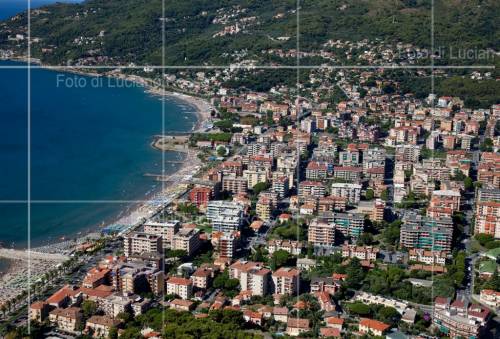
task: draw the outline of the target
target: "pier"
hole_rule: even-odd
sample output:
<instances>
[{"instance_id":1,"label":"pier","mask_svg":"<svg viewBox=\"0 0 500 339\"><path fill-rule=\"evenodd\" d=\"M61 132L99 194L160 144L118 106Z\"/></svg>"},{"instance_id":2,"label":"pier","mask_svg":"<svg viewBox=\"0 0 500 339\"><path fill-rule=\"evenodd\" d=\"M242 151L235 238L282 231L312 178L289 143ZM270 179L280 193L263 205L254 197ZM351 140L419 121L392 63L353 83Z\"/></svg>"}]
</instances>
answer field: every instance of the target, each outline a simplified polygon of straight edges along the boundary
<instances>
[{"instance_id":1,"label":"pier","mask_svg":"<svg viewBox=\"0 0 500 339\"><path fill-rule=\"evenodd\" d=\"M156 135L152 143L151 142L152 147L161 151L167 151L188 152L189 150L189 144L190 134L176 135L178 134L170 134L168 135Z\"/></svg>"}]
</instances>

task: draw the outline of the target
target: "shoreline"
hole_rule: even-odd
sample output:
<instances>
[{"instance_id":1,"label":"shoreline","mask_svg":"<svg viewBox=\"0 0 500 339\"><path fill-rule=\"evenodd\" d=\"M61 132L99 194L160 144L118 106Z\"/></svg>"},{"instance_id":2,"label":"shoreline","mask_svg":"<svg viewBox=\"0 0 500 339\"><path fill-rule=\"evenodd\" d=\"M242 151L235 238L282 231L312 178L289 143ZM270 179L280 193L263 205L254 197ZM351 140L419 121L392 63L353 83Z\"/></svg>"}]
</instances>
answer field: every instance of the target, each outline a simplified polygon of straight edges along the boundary
<instances>
[{"instance_id":1,"label":"shoreline","mask_svg":"<svg viewBox=\"0 0 500 339\"><path fill-rule=\"evenodd\" d=\"M181 194L185 192L184 181L198 172L202 164L195 152L194 151L181 152L171 151L184 155L180 165L174 172L165 176L161 182L144 197L144 202L131 204L120 210L118 214L110 217L106 225L121 224L126 225L126 228L114 236L121 236L136 228L146 220L155 215L166 205L170 203ZM210 119L212 107L209 102L202 98L161 89L152 85L151 80L139 76L120 74L98 74L76 70L72 72L64 71L55 67L46 67L42 65L44 69L65 73L72 73L84 76L106 76L136 83L144 87L145 94L158 96L160 100L170 98L191 106L196 117L196 121L191 130L185 133L193 133L203 129L203 124ZM102 225L96 224L81 230L76 234L68 234L52 242L28 249L24 248L16 249L21 252L62 253L69 254L80 242L101 234ZM3 288L0 298L0 304L6 300L14 297L27 287L24 277L29 264L24 265L24 260L12 260L8 258L0 258L9 263L6 270L0 274L0 281ZM59 262L38 260L31 263L42 268L39 272L32 267L33 282L48 270L56 266ZM26 60L15 59L10 61L26 62Z\"/></svg>"},{"instance_id":2,"label":"shoreline","mask_svg":"<svg viewBox=\"0 0 500 339\"><path fill-rule=\"evenodd\" d=\"M197 116L197 122L191 131L192 133L198 131L201 127L203 123L211 119L211 112L214 108L210 102L205 98L193 95L160 88L156 85L154 80L152 79L137 75L130 75L121 73L116 73L116 68L114 71L110 65L110 71L103 73L98 73L90 71L86 71L82 69L78 69L78 66L72 66L74 69L57 66L43 64L39 59L23 57L13 57L15 58L5 59L2 61L8 61L30 63L38 65L42 69L63 73L74 74L91 77L107 77L111 79L118 79L134 83L143 87L145 92L156 96L165 97L173 99L178 99L195 108L193 113Z\"/></svg>"},{"instance_id":3,"label":"shoreline","mask_svg":"<svg viewBox=\"0 0 500 339\"><path fill-rule=\"evenodd\" d=\"M62 69L58 66L43 65L38 59L30 59L23 57L17 57L15 58L5 59L2 61L25 62L40 65L42 69L59 72L63 74L68 73L91 77L107 77L113 79L119 79L137 84L143 87L144 93L156 96L161 100L167 99L178 100L180 104L185 104L193 108L193 113L196 117L196 121L191 130L185 132L188 133L193 133L206 129L202 126L211 118L212 105L204 98L163 89L154 85L154 80L136 75L130 75L117 72L112 70L103 74L81 70L76 65L74 70ZM129 224L136 224L141 219L151 215L152 209L156 210L155 206L158 202L170 200L171 191L175 191L175 187L181 185L182 179L194 174L201 168L201 161L190 151L185 152L172 150L167 152L174 152L182 155L183 159L180 162L180 166L163 178L155 188L146 193L142 203L134 203L121 210L114 216L110 216L106 225L121 224L125 223ZM94 232L101 232L103 225L95 224L79 231L75 233L62 235L59 239L54 239L31 249L57 247L57 245L72 239L82 238ZM162 152L155 147L150 142L150 147ZM27 248L19 248L17 249L27 251ZM5 275L0 273L0 277ZM134 228L132 225L128 228ZM150 136L154 139L155 136Z\"/></svg>"}]
</instances>

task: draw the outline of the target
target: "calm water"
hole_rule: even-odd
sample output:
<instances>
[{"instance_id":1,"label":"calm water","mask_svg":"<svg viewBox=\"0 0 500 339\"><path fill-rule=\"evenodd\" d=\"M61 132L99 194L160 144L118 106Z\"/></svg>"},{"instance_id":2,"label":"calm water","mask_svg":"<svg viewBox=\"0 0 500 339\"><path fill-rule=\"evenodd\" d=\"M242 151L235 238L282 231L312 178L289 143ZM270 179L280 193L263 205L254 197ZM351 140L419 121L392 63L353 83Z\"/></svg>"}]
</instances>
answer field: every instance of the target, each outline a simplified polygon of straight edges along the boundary
<instances>
[{"instance_id":1,"label":"calm water","mask_svg":"<svg viewBox=\"0 0 500 339\"><path fill-rule=\"evenodd\" d=\"M54 3L57 1L51 0L0 0L0 20L10 17L22 11L27 10L28 6L28 1L31 1L31 8L35 8L49 4ZM58 0L57 2L72 3L77 3L82 1L79 0Z\"/></svg>"},{"instance_id":2,"label":"calm water","mask_svg":"<svg viewBox=\"0 0 500 339\"><path fill-rule=\"evenodd\" d=\"M31 102L31 200L133 200L144 199L158 184L143 174L148 173L161 173L161 153L149 147L153 135L161 133L162 104L160 99L145 93L143 88L114 80L61 74L46 70L34 69L32 73ZM27 75L24 69L2 69L0 73L0 200L27 200ZM45 203L32 205L31 222L31 239L33 247L64 236L69 236L116 218L128 205L99 203ZM27 238L27 211L25 203L0 203L0 241L6 246L25 246ZM172 131L189 131L196 122L194 108L176 100L166 100L166 129ZM179 159L184 155L168 152L166 161ZM178 164L165 163L168 172L175 171ZM3 66L14 63L2 61Z\"/></svg>"}]
</instances>

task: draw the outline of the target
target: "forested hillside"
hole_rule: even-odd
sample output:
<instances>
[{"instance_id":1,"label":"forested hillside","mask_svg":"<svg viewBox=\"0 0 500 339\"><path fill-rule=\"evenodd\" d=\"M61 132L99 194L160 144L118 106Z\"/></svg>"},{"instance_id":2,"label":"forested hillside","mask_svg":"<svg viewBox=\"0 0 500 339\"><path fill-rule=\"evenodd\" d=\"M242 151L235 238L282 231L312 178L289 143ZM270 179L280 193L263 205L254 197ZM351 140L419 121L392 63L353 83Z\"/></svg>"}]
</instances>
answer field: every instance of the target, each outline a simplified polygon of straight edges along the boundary
<instances>
[{"instance_id":1,"label":"forested hillside","mask_svg":"<svg viewBox=\"0 0 500 339\"><path fill-rule=\"evenodd\" d=\"M173 1L149 0L88 0L81 4L57 4L34 11L32 15L32 36L41 39L33 45L33 55L48 63L65 63L82 58L94 58L97 62L114 64L126 62L161 65L162 46L164 41L166 58L165 63L169 65L194 64L223 64L240 59L258 59L273 62L273 56L263 55L262 50L279 49L288 50L296 47L297 16L295 0L207 0ZM330 39L357 41L364 39L408 43L427 49L431 44L431 0L302 0L300 8L300 49L306 51L320 46ZM471 48L480 49L493 48L499 45L498 17L500 17L500 6L496 0L437 0L435 10L435 28L436 48ZM26 31L27 15L23 14L0 24L0 49L14 49L19 53L24 51L26 46L21 41L13 41L12 36ZM162 38L163 27L166 33Z\"/></svg>"}]
</instances>

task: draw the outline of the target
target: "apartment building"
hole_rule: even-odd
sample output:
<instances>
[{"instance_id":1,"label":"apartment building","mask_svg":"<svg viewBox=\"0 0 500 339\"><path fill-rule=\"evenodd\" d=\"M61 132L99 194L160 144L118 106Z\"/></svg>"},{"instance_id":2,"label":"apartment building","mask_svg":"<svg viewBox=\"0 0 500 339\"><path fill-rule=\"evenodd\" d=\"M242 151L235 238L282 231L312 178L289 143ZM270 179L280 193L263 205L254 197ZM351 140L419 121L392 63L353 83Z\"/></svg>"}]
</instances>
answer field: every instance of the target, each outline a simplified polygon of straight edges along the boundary
<instances>
[{"instance_id":1,"label":"apartment building","mask_svg":"<svg viewBox=\"0 0 500 339\"><path fill-rule=\"evenodd\" d=\"M360 162L360 158L361 158L359 151L355 150L348 150L340 152L339 153L339 162L341 166L356 166L361 163Z\"/></svg>"},{"instance_id":2,"label":"apartment building","mask_svg":"<svg viewBox=\"0 0 500 339\"><path fill-rule=\"evenodd\" d=\"M403 145L397 145L396 147L395 154L395 158L397 162L401 162L416 163L419 161L421 151L421 147L416 145L405 144Z\"/></svg>"},{"instance_id":3,"label":"apartment building","mask_svg":"<svg viewBox=\"0 0 500 339\"><path fill-rule=\"evenodd\" d=\"M453 224L451 218L443 218L433 219L414 214L411 214L404 218L404 223L401 228L400 233L400 242L401 246L409 249L416 248L428 250L450 252L451 250L453 231Z\"/></svg>"},{"instance_id":4,"label":"apartment building","mask_svg":"<svg viewBox=\"0 0 500 339\"><path fill-rule=\"evenodd\" d=\"M267 182L269 174L269 172L268 171L258 170L244 170L243 173L243 177L247 179L247 187L251 189L252 188L259 183L263 183Z\"/></svg>"},{"instance_id":5,"label":"apartment building","mask_svg":"<svg viewBox=\"0 0 500 339\"><path fill-rule=\"evenodd\" d=\"M241 176L243 173L243 163L240 161L233 161L230 160L223 162L220 167L220 169L224 175L224 176L228 175Z\"/></svg>"},{"instance_id":6,"label":"apartment building","mask_svg":"<svg viewBox=\"0 0 500 339\"><path fill-rule=\"evenodd\" d=\"M166 293L172 295L177 295L184 300L192 298L192 293L193 283L190 279L186 279L181 277L172 277L167 280L167 288Z\"/></svg>"},{"instance_id":7,"label":"apartment building","mask_svg":"<svg viewBox=\"0 0 500 339\"><path fill-rule=\"evenodd\" d=\"M432 194L429 207L427 210L427 216L432 218L447 217L452 217L453 213L460 210L461 195L459 191L451 190L435 190Z\"/></svg>"},{"instance_id":8,"label":"apartment building","mask_svg":"<svg viewBox=\"0 0 500 339\"><path fill-rule=\"evenodd\" d=\"M307 166L306 169L306 176L307 180L323 180L327 178L329 170L328 164L323 162L314 161L310 161Z\"/></svg>"},{"instance_id":9,"label":"apartment building","mask_svg":"<svg viewBox=\"0 0 500 339\"><path fill-rule=\"evenodd\" d=\"M492 235L495 239L500 239L500 202L496 201L479 201L476 203L475 220L475 234L483 233Z\"/></svg>"},{"instance_id":10,"label":"apartment building","mask_svg":"<svg viewBox=\"0 0 500 339\"><path fill-rule=\"evenodd\" d=\"M233 174L227 174L229 175L224 175L222 179L222 189L225 191L230 192L236 194L243 193L247 192L248 188L248 181L245 177L237 176Z\"/></svg>"},{"instance_id":11,"label":"apartment building","mask_svg":"<svg viewBox=\"0 0 500 339\"><path fill-rule=\"evenodd\" d=\"M150 252L155 253L163 253L163 241L161 236L159 235L142 232L132 232L124 238L124 252L127 257L134 255L139 255Z\"/></svg>"},{"instance_id":12,"label":"apartment building","mask_svg":"<svg viewBox=\"0 0 500 339\"><path fill-rule=\"evenodd\" d=\"M323 183L319 182L311 181L303 181L299 183L299 196L301 197L312 196L319 198L324 196L326 191L326 189Z\"/></svg>"},{"instance_id":13,"label":"apartment building","mask_svg":"<svg viewBox=\"0 0 500 339\"><path fill-rule=\"evenodd\" d=\"M211 221L213 227L213 231L218 231L222 232L229 233L233 231L240 230L243 220L243 212L244 208L240 203L227 201L217 200L219 201L210 201L207 207L207 211L206 215L207 219Z\"/></svg>"},{"instance_id":14,"label":"apartment building","mask_svg":"<svg viewBox=\"0 0 500 339\"><path fill-rule=\"evenodd\" d=\"M481 233L493 235L496 238L500 238L500 189L494 189L482 188L478 190L475 214L475 234Z\"/></svg>"},{"instance_id":15,"label":"apartment building","mask_svg":"<svg viewBox=\"0 0 500 339\"><path fill-rule=\"evenodd\" d=\"M206 289L210 287L214 276L214 270L210 268L204 267L200 267L202 268L198 268L191 276L190 279L192 280L193 286L199 289Z\"/></svg>"},{"instance_id":16,"label":"apartment building","mask_svg":"<svg viewBox=\"0 0 500 339\"><path fill-rule=\"evenodd\" d=\"M275 251L282 250L286 251L291 254L294 255L300 255L302 251L303 248L305 247L303 242L299 241L287 240L275 239L277 240L268 240L267 245L267 249L269 253L269 255L272 255Z\"/></svg>"},{"instance_id":17,"label":"apartment building","mask_svg":"<svg viewBox=\"0 0 500 339\"><path fill-rule=\"evenodd\" d=\"M347 198L348 202L352 204L359 204L362 186L358 184L348 183L333 183L331 186L331 195L337 197L342 197Z\"/></svg>"},{"instance_id":18,"label":"apartment building","mask_svg":"<svg viewBox=\"0 0 500 339\"><path fill-rule=\"evenodd\" d=\"M82 324L83 320L83 314L81 309L77 307L70 307L68 308L57 308L53 310L49 313L49 319L50 323L54 324L59 330L72 333L78 331Z\"/></svg>"},{"instance_id":19,"label":"apartment building","mask_svg":"<svg viewBox=\"0 0 500 339\"><path fill-rule=\"evenodd\" d=\"M430 265L446 265L446 260L448 256L446 252L440 251L431 251L417 248L409 249L409 260L411 261L423 263Z\"/></svg>"},{"instance_id":20,"label":"apartment building","mask_svg":"<svg viewBox=\"0 0 500 339\"><path fill-rule=\"evenodd\" d=\"M199 186L198 187L194 187L189 193L189 200L195 205L199 208L205 208L209 201L213 199L214 195L214 191L211 187L207 187Z\"/></svg>"},{"instance_id":21,"label":"apartment building","mask_svg":"<svg viewBox=\"0 0 500 339\"><path fill-rule=\"evenodd\" d=\"M197 251L201 245L201 242L199 236L200 233L198 229L194 228L184 228L179 230L174 236L172 240L172 249L177 250L182 250L186 251L187 255L190 256L197 252Z\"/></svg>"},{"instance_id":22,"label":"apartment building","mask_svg":"<svg viewBox=\"0 0 500 339\"><path fill-rule=\"evenodd\" d=\"M335 235L336 225L333 223L329 223L318 219L314 219L310 224L308 230L308 242L315 246L324 247L331 247L335 245Z\"/></svg>"},{"instance_id":23,"label":"apartment building","mask_svg":"<svg viewBox=\"0 0 500 339\"><path fill-rule=\"evenodd\" d=\"M121 320L111 318L111 317L104 315L93 315L86 321L85 332L91 332L94 337L104 338L108 338L111 329L116 327L121 324Z\"/></svg>"},{"instance_id":24,"label":"apartment building","mask_svg":"<svg viewBox=\"0 0 500 339\"><path fill-rule=\"evenodd\" d=\"M445 181L450 179L451 174L451 170L445 163L443 159L425 159L420 163L415 163L413 167L414 172L412 173L415 175L426 174L429 181Z\"/></svg>"},{"instance_id":25,"label":"apartment building","mask_svg":"<svg viewBox=\"0 0 500 339\"><path fill-rule=\"evenodd\" d=\"M241 259L237 261L230 265L229 270L229 277L232 279L236 279L240 280L241 278L241 273L245 271L249 271L250 269L257 268L263 268L263 263L261 262L256 262L241 260Z\"/></svg>"},{"instance_id":26,"label":"apartment building","mask_svg":"<svg viewBox=\"0 0 500 339\"><path fill-rule=\"evenodd\" d=\"M342 246L342 257L347 258L357 258L360 260L376 260L379 250L377 247L369 246L357 246L353 244L347 244L347 243Z\"/></svg>"},{"instance_id":27,"label":"apartment building","mask_svg":"<svg viewBox=\"0 0 500 339\"><path fill-rule=\"evenodd\" d=\"M478 201L484 202L487 201L493 201L500 202L500 189L494 189L482 188L478 190L477 195L478 193L477 200Z\"/></svg>"},{"instance_id":28,"label":"apartment building","mask_svg":"<svg viewBox=\"0 0 500 339\"><path fill-rule=\"evenodd\" d=\"M478 180L482 185L482 187L492 189L500 189L500 156L498 153L490 152L483 152L481 155L481 160L478 166L478 170L477 177L478 175Z\"/></svg>"},{"instance_id":29,"label":"apartment building","mask_svg":"<svg viewBox=\"0 0 500 339\"><path fill-rule=\"evenodd\" d=\"M500 308L500 292L494 290L488 289L484 289L480 291L480 301L488 306L496 309Z\"/></svg>"},{"instance_id":30,"label":"apartment building","mask_svg":"<svg viewBox=\"0 0 500 339\"><path fill-rule=\"evenodd\" d=\"M274 178L272 184L272 188L271 190L276 193L277 193L279 198L283 198L287 196L288 196L289 190L289 180L287 176L280 176L276 178Z\"/></svg>"},{"instance_id":31,"label":"apartment building","mask_svg":"<svg viewBox=\"0 0 500 339\"><path fill-rule=\"evenodd\" d=\"M361 180L361 176L363 171L362 167L346 166L338 166L334 168L334 177L348 182L358 182Z\"/></svg>"},{"instance_id":32,"label":"apartment building","mask_svg":"<svg viewBox=\"0 0 500 339\"><path fill-rule=\"evenodd\" d=\"M251 295L262 296L267 295L270 291L270 280L271 272L269 269L257 266L247 269L243 269L240 273L240 287L242 291L251 291Z\"/></svg>"},{"instance_id":33,"label":"apartment building","mask_svg":"<svg viewBox=\"0 0 500 339\"><path fill-rule=\"evenodd\" d=\"M236 252L237 245L238 243L238 239L235 235L234 232L232 233L223 233L218 240L218 244L216 248L218 252L220 258L233 258Z\"/></svg>"},{"instance_id":34,"label":"apartment building","mask_svg":"<svg viewBox=\"0 0 500 339\"><path fill-rule=\"evenodd\" d=\"M447 298L437 297L434 304L433 321L433 325L439 330L451 338L479 338L483 335L491 316L490 311L480 305L472 304L469 305L468 301L458 299L450 303L450 299Z\"/></svg>"},{"instance_id":35,"label":"apartment building","mask_svg":"<svg viewBox=\"0 0 500 339\"><path fill-rule=\"evenodd\" d=\"M271 219L273 209L273 205L271 201L268 197L262 196L260 196L259 199L256 204L256 213L258 217L262 220L267 221Z\"/></svg>"},{"instance_id":36,"label":"apartment building","mask_svg":"<svg viewBox=\"0 0 500 339\"><path fill-rule=\"evenodd\" d=\"M174 236L179 230L181 224L179 220L169 220L171 221L161 222L149 221L144 224L144 232L149 234L153 234L162 237L163 249L170 248L172 244L172 240Z\"/></svg>"},{"instance_id":37,"label":"apartment building","mask_svg":"<svg viewBox=\"0 0 500 339\"><path fill-rule=\"evenodd\" d=\"M300 276L300 272L298 269L286 267L281 267L276 271L272 273L272 277L274 288L274 293L282 295L286 294L291 295L296 295L298 292L299 282Z\"/></svg>"},{"instance_id":38,"label":"apartment building","mask_svg":"<svg viewBox=\"0 0 500 339\"><path fill-rule=\"evenodd\" d=\"M112 318L117 318L120 313L129 312L132 310L131 306L133 299L130 298L130 296L119 293L115 293L110 295L102 300L100 304L100 308L101 308L105 315L109 316Z\"/></svg>"},{"instance_id":39,"label":"apartment building","mask_svg":"<svg viewBox=\"0 0 500 339\"><path fill-rule=\"evenodd\" d=\"M318 208L317 208L319 212L338 211L342 212L346 210L347 203L348 199L345 197L341 197L330 195L331 196L322 197L318 199Z\"/></svg>"},{"instance_id":40,"label":"apartment building","mask_svg":"<svg viewBox=\"0 0 500 339\"><path fill-rule=\"evenodd\" d=\"M385 168L385 164L387 155L385 149L381 148L371 148L363 152L362 161L362 165L364 170L375 168L381 168L383 171Z\"/></svg>"},{"instance_id":41,"label":"apartment building","mask_svg":"<svg viewBox=\"0 0 500 339\"><path fill-rule=\"evenodd\" d=\"M350 237L354 241L356 241L364 230L365 219L363 214L356 213L352 213L324 212L319 215L318 219L324 222L331 223L335 224L336 229L346 238Z\"/></svg>"}]
</instances>

